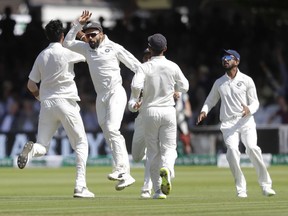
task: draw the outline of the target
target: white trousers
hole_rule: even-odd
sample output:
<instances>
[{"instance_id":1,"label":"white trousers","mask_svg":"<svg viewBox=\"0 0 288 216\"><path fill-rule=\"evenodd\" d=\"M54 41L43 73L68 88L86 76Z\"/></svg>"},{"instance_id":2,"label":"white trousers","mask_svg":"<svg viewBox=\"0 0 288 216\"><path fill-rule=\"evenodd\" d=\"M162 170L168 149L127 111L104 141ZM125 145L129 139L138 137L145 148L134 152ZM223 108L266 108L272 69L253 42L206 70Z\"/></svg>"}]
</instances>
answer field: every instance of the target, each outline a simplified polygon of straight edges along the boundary
<instances>
[{"instance_id":1,"label":"white trousers","mask_svg":"<svg viewBox=\"0 0 288 216\"><path fill-rule=\"evenodd\" d=\"M76 176L75 187L86 187L86 164L88 156L88 143L84 126L80 113L80 109L76 101L65 99L52 99L41 102L41 107L39 117L38 132L37 137L37 141L34 145L30 156L37 157L45 155L48 151L50 144L51 139L61 124L62 124L71 144L72 149L75 151L76 157Z\"/></svg>"},{"instance_id":2,"label":"white trousers","mask_svg":"<svg viewBox=\"0 0 288 216\"><path fill-rule=\"evenodd\" d=\"M150 162L150 174L153 185L154 192L159 191L161 183L161 179L159 173L160 167L165 167L169 169L171 175L171 179L175 177L175 173L174 169L175 161L177 157L177 153L176 149L177 145L176 141L177 131L176 115L176 111L174 107L153 107L146 110L142 110L143 114L144 131L145 135L145 141L147 148L147 157Z\"/></svg>"},{"instance_id":3,"label":"white trousers","mask_svg":"<svg viewBox=\"0 0 288 216\"><path fill-rule=\"evenodd\" d=\"M97 95L96 105L96 109L98 121L101 128L103 132L105 139L107 143L111 149L113 158L114 165L113 170L116 170L120 172L130 173L130 167L128 154L125 140L123 136L120 131L121 124L126 106L127 102L127 96L125 90L121 84L120 84L107 94L103 95Z\"/></svg>"},{"instance_id":4,"label":"white trousers","mask_svg":"<svg viewBox=\"0 0 288 216\"><path fill-rule=\"evenodd\" d=\"M152 182L150 176L150 161L147 159L146 154L146 150L145 139L142 112L139 112L138 115L135 120L134 127L134 132L132 142L132 150L131 148L132 153L132 157L134 161L138 162L143 160L145 169L144 174L144 183L142 189L142 191L151 191L152 187Z\"/></svg>"},{"instance_id":5,"label":"white trousers","mask_svg":"<svg viewBox=\"0 0 288 216\"><path fill-rule=\"evenodd\" d=\"M239 146L240 138L246 149L246 153L249 157L252 163L256 170L258 178L258 182L261 187L272 187L272 181L263 160L262 155L261 149L257 145L257 136L256 125L253 116L249 116L251 117L239 118L221 123L221 129L227 149L226 157L228 161L229 165L235 181L237 193L246 192L246 181L241 169L240 164L240 155Z\"/></svg>"}]
</instances>

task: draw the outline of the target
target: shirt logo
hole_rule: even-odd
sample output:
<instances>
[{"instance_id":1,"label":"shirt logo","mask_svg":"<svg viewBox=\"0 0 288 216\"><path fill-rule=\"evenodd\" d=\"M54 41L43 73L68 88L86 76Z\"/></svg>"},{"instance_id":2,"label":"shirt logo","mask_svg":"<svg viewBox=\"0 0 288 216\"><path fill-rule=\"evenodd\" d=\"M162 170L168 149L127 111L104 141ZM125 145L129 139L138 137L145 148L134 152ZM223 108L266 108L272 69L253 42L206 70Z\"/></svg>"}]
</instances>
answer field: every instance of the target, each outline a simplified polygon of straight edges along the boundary
<instances>
[{"instance_id":1,"label":"shirt logo","mask_svg":"<svg viewBox=\"0 0 288 216\"><path fill-rule=\"evenodd\" d=\"M241 81L237 83L237 86L240 87L243 83L243 81Z\"/></svg>"}]
</instances>

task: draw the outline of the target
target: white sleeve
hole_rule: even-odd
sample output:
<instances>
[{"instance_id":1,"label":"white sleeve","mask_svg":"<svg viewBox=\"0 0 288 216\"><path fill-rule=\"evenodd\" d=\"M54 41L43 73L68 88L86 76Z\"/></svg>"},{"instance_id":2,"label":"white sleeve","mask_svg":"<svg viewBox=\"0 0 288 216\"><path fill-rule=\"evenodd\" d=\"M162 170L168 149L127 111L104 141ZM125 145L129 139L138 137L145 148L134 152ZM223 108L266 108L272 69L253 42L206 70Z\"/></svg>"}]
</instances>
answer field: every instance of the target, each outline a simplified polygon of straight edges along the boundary
<instances>
[{"instance_id":1,"label":"white sleeve","mask_svg":"<svg viewBox=\"0 0 288 216\"><path fill-rule=\"evenodd\" d=\"M114 43L114 46L116 50L118 60L121 62L128 68L135 73L138 69L138 68L141 64L141 62L136 58L128 51L122 46L116 43Z\"/></svg>"},{"instance_id":2,"label":"white sleeve","mask_svg":"<svg viewBox=\"0 0 288 216\"><path fill-rule=\"evenodd\" d=\"M204 113L208 114L210 110L214 107L219 100L220 99L220 95L218 91L217 82L215 82L208 96L207 97L201 110L201 112L206 112Z\"/></svg>"},{"instance_id":3,"label":"white sleeve","mask_svg":"<svg viewBox=\"0 0 288 216\"><path fill-rule=\"evenodd\" d=\"M85 49L87 44L85 42L81 41L75 39L78 32L81 31L82 27L82 26L77 20L67 34L64 40L63 45L65 47L75 52L79 53L83 55L85 54Z\"/></svg>"},{"instance_id":4,"label":"white sleeve","mask_svg":"<svg viewBox=\"0 0 288 216\"><path fill-rule=\"evenodd\" d=\"M138 98L140 94L141 90L144 86L145 76L143 68L144 65L142 63L138 68L138 69L133 78L131 84L132 90L136 90L136 93L135 93L134 97Z\"/></svg>"},{"instance_id":5,"label":"white sleeve","mask_svg":"<svg viewBox=\"0 0 288 216\"><path fill-rule=\"evenodd\" d=\"M144 86L145 76L143 72L142 67L140 66L134 76L131 83L131 94L130 99L128 103L128 108L131 112L135 112L139 111L133 108L137 101L138 103L139 99L142 90Z\"/></svg>"},{"instance_id":6,"label":"white sleeve","mask_svg":"<svg viewBox=\"0 0 288 216\"><path fill-rule=\"evenodd\" d=\"M31 71L29 75L29 80L30 78L33 82L38 83L41 81L41 74L39 68L40 68L39 63L40 59L39 55L38 55L34 63Z\"/></svg>"},{"instance_id":7,"label":"white sleeve","mask_svg":"<svg viewBox=\"0 0 288 216\"><path fill-rule=\"evenodd\" d=\"M251 114L253 115L258 110L259 106L259 100L258 100L256 88L253 80L252 79L251 77L249 80L248 78L248 84L247 95L248 103L247 105L249 109Z\"/></svg>"},{"instance_id":8,"label":"white sleeve","mask_svg":"<svg viewBox=\"0 0 288 216\"><path fill-rule=\"evenodd\" d=\"M188 91L189 89L189 82L185 76L184 75L180 68L177 65L177 77L175 86L175 90L179 92L183 92L183 93Z\"/></svg>"}]
</instances>

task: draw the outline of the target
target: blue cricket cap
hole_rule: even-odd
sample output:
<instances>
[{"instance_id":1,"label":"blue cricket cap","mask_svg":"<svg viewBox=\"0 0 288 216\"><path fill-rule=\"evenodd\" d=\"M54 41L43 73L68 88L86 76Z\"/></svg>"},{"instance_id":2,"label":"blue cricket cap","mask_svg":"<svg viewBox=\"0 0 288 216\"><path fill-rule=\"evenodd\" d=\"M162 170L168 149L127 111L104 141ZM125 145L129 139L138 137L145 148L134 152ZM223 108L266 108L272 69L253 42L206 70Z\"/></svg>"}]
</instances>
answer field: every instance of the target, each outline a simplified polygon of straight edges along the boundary
<instances>
[{"instance_id":1,"label":"blue cricket cap","mask_svg":"<svg viewBox=\"0 0 288 216\"><path fill-rule=\"evenodd\" d=\"M225 53L230 54L228 55L233 55L239 62L240 59L240 55L237 51L229 49L227 50L224 49Z\"/></svg>"}]
</instances>

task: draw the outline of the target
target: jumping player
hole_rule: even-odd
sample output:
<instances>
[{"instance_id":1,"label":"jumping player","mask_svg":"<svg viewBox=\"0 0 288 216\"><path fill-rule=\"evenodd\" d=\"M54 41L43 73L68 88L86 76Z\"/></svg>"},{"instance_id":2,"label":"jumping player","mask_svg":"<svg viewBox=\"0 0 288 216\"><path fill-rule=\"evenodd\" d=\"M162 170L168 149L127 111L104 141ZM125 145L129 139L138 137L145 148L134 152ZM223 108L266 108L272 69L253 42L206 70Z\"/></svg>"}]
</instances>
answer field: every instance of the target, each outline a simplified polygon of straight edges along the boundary
<instances>
[{"instance_id":1,"label":"jumping player","mask_svg":"<svg viewBox=\"0 0 288 216\"><path fill-rule=\"evenodd\" d=\"M99 23L87 21L91 18L92 13L85 10L75 23L66 36L64 43L64 46L85 56L87 62L94 87L97 94L96 104L97 116L99 124L103 132L106 141L111 149L114 163L113 172L108 175L108 179L114 181L118 181L115 187L116 190L121 190L135 182L135 180L130 174L130 167L127 149L124 138L120 132L120 128L127 102L127 95L123 86L122 85L122 78L120 72L119 62L121 62L134 72L135 72L141 63L129 52L120 45L110 40L107 35L103 33L102 27ZM82 30L87 38L83 41L75 40L76 34Z\"/></svg>"},{"instance_id":2,"label":"jumping player","mask_svg":"<svg viewBox=\"0 0 288 216\"><path fill-rule=\"evenodd\" d=\"M23 149L18 158L17 163L19 168L23 169L31 158L45 155L48 151L51 139L60 125L62 124L66 132L72 147L76 154L76 179L74 193L74 197L94 197L93 193L89 191L86 185L86 164L88 156L88 143L82 119L80 113L80 109L77 103L80 100L74 80L75 75L73 69L74 63L85 61L85 57L63 47L62 43L64 39L64 29L61 21L57 20L51 20L45 27L46 35L50 42L49 46L40 53L36 59L33 67L30 73L27 85L28 89L37 99L41 101L41 107L39 117L38 131L36 144L30 141L25 144ZM38 88L37 83L40 83L40 88Z\"/></svg>"}]
</instances>

